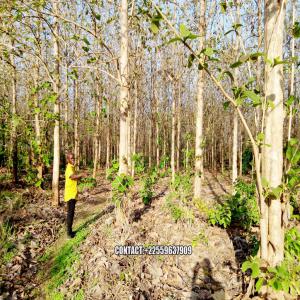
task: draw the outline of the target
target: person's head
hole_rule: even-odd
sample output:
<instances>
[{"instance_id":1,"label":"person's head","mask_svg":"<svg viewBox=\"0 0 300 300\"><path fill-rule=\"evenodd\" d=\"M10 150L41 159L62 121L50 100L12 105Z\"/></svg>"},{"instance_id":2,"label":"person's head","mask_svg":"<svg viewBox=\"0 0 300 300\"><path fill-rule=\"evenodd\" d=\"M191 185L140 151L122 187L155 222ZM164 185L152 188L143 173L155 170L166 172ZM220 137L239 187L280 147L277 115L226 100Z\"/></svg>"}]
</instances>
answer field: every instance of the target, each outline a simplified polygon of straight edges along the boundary
<instances>
[{"instance_id":1,"label":"person's head","mask_svg":"<svg viewBox=\"0 0 300 300\"><path fill-rule=\"evenodd\" d=\"M74 156L72 152L68 152L66 156L67 162L73 165L75 164L75 160Z\"/></svg>"}]
</instances>

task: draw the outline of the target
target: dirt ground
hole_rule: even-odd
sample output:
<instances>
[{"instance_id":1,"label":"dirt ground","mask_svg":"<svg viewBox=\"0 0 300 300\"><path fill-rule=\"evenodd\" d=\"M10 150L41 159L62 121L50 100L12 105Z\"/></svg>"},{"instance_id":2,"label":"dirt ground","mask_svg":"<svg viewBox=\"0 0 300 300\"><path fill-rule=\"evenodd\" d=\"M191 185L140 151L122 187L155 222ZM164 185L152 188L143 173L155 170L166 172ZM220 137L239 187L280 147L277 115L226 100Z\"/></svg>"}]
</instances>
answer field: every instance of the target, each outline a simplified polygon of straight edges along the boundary
<instances>
[{"instance_id":1,"label":"dirt ground","mask_svg":"<svg viewBox=\"0 0 300 300\"><path fill-rule=\"evenodd\" d=\"M154 188L155 194L149 207L144 205L138 195L138 183L133 190L128 209L128 225L118 226L115 221L115 211L111 201L111 186L102 173L97 180L97 186L82 193L76 207L75 230L84 226L89 228L89 234L77 249L80 255L72 267L67 280L59 287L58 292L65 299L72 299L78 291L83 291L84 299L209 299L221 300L238 298L245 286L245 279L240 269L241 262L248 253L248 244L244 236L237 231L230 231L208 225L203 215L194 207L187 204L194 216L193 222L179 221L175 222L166 206L166 199L169 193L169 178L161 178ZM35 189L29 189L22 192L27 194L28 203L10 217L16 231L17 253L11 262L1 266L1 287L0 299L45 299L44 284L38 274L43 269L51 268L51 260L46 263L40 260L49 248L56 250L66 243L65 224L65 206L51 208L49 194ZM135 255L130 256L114 255L115 245L192 245L192 255ZM210 203L219 203L230 190L230 182L226 177L206 172L205 177L203 196L204 201Z\"/></svg>"}]
</instances>

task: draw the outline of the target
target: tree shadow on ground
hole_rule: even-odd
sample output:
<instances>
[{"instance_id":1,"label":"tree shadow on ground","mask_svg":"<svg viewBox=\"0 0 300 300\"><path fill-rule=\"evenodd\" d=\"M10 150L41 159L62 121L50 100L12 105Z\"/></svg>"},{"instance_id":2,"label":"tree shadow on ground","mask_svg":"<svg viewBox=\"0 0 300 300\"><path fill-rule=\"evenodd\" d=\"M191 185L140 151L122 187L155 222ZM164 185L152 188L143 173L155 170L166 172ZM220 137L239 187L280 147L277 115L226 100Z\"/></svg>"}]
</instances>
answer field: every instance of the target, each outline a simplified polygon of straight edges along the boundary
<instances>
[{"instance_id":1,"label":"tree shadow on ground","mask_svg":"<svg viewBox=\"0 0 300 300\"><path fill-rule=\"evenodd\" d=\"M103 216L110 213L114 210L115 206L116 205L109 205L103 210L99 213L95 215L86 221L77 228L75 232L77 233L78 232L86 228L90 225L94 223Z\"/></svg>"},{"instance_id":2,"label":"tree shadow on ground","mask_svg":"<svg viewBox=\"0 0 300 300\"><path fill-rule=\"evenodd\" d=\"M216 175L212 172L210 172L211 176L215 179L216 182L224 192L224 193L228 194L229 192L226 188L219 180L218 176Z\"/></svg>"},{"instance_id":3,"label":"tree shadow on ground","mask_svg":"<svg viewBox=\"0 0 300 300\"><path fill-rule=\"evenodd\" d=\"M206 178L207 185L209 188L217 203L222 204L223 202L220 196L216 193L211 181L210 182L209 178Z\"/></svg>"},{"instance_id":4,"label":"tree shadow on ground","mask_svg":"<svg viewBox=\"0 0 300 300\"><path fill-rule=\"evenodd\" d=\"M207 257L200 262L197 262L193 270L193 274L191 286L191 293L190 300L213 300L212 295L217 292L219 299L225 299L225 290L222 284L218 281L214 279L213 275L213 269L210 261Z\"/></svg>"}]
</instances>

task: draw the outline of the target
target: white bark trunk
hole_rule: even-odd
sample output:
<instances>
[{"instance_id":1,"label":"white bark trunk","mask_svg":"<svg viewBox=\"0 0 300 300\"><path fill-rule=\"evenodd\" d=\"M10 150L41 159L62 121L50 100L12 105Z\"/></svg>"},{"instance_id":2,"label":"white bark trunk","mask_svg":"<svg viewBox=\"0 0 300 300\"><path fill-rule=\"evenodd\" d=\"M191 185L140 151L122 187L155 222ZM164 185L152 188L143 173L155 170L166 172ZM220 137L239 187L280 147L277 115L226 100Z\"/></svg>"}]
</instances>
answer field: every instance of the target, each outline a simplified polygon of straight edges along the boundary
<instances>
[{"instance_id":1,"label":"white bark trunk","mask_svg":"<svg viewBox=\"0 0 300 300\"><path fill-rule=\"evenodd\" d=\"M53 192L52 205L55 206L59 205L60 202L59 197L59 178L60 172L59 174L60 160L60 99L59 95L60 83L60 69L59 46L59 42L57 38L59 34L58 25L58 18L54 16L53 35L53 39L54 43L53 48L53 53L55 60L55 75L54 73L55 81L53 86L53 90L57 97L57 98L54 104L55 123L54 128L54 135L53 164L52 191ZM52 1L53 9L54 14L58 14L58 1Z\"/></svg>"},{"instance_id":2,"label":"white bark trunk","mask_svg":"<svg viewBox=\"0 0 300 300\"><path fill-rule=\"evenodd\" d=\"M265 144L270 145L263 147L263 157L262 174L268 181L271 187L276 187L280 185L282 181L283 157L283 123L284 119L283 106L283 64L273 67L266 63L265 68L265 95L266 99L273 102L274 107L269 106L266 113L265 138ZM283 59L283 37L285 9L285 1L266 0L265 5L265 52L268 59L272 60L276 58ZM284 230L282 227L282 209L280 199L274 199L270 201L269 209L264 213L268 213L268 224L266 224L268 229L267 235L269 239L268 249L262 249L267 252L267 259L272 266L279 264L283 260L284 248ZM265 252L262 256L266 256Z\"/></svg>"},{"instance_id":3,"label":"white bark trunk","mask_svg":"<svg viewBox=\"0 0 300 300\"><path fill-rule=\"evenodd\" d=\"M128 5L127 0L121 0L120 23L121 38L120 61L120 74L121 78L120 99L120 132L119 155L119 174L128 174L128 139L129 141L128 132L128 113L129 93L129 89L128 74L129 70L128 61Z\"/></svg>"},{"instance_id":4,"label":"white bark trunk","mask_svg":"<svg viewBox=\"0 0 300 300\"><path fill-rule=\"evenodd\" d=\"M196 119L196 125L195 148L195 167L194 190L194 197L199 199L201 195L203 174L203 143L204 139L203 132L203 100L204 78L204 71L200 69L198 80L197 100ZM204 46L205 38L206 26L205 22L206 0L200 0L201 10L199 28L200 30L199 47L200 52Z\"/></svg>"}]
</instances>

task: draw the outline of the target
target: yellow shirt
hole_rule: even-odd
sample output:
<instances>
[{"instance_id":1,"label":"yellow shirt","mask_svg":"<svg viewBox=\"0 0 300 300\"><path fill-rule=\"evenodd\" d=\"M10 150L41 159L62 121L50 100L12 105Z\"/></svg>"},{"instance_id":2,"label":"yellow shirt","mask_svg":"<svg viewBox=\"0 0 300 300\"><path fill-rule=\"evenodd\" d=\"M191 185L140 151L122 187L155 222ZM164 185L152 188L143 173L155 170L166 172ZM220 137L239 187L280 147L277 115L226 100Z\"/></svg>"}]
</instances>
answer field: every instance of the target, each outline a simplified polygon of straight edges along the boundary
<instances>
[{"instance_id":1,"label":"yellow shirt","mask_svg":"<svg viewBox=\"0 0 300 300\"><path fill-rule=\"evenodd\" d=\"M66 202L72 199L76 199L78 191L77 190L77 180L73 180L69 177L72 176L75 172L74 167L72 164L68 163L66 168L65 175L65 188L64 201Z\"/></svg>"}]
</instances>

